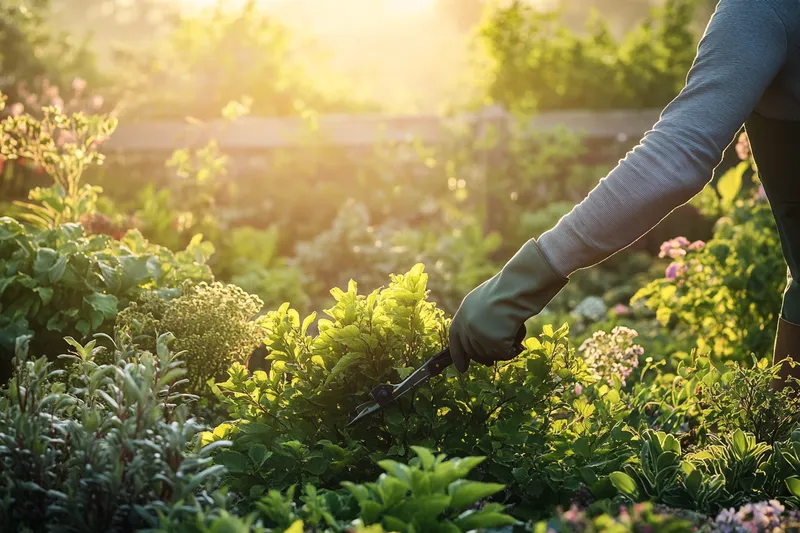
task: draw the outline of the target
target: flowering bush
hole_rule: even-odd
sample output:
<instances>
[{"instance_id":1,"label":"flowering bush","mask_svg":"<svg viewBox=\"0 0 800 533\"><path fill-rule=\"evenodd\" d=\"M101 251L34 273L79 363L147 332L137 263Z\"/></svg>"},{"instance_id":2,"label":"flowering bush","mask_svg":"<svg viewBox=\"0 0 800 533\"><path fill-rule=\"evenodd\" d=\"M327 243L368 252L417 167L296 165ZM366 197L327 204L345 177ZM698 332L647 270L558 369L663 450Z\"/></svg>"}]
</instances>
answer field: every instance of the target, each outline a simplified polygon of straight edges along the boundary
<instances>
[{"instance_id":1,"label":"flowering bush","mask_svg":"<svg viewBox=\"0 0 800 533\"><path fill-rule=\"evenodd\" d=\"M610 335L604 331L598 331L590 338L584 341L578 351L582 353L589 372L596 381L605 382L613 386L617 380L624 386L627 378L639 365L639 357L643 355L644 349L640 346L633 343L638 334L635 330L620 326L614 328Z\"/></svg>"},{"instance_id":2,"label":"flowering bush","mask_svg":"<svg viewBox=\"0 0 800 533\"><path fill-rule=\"evenodd\" d=\"M733 358L745 361L754 353L759 358L771 352L774 338L774 329L786 280L786 268L776 227L769 205L752 198L740 199L730 216L717 221L713 238L706 242L698 241L691 243L683 237L663 243L660 255L673 261L665 268L664 277L649 283L638 291L631 300L632 304L643 303L653 310L661 324L670 328L676 339L691 338L695 347L721 358ZM694 346L681 346L688 350Z\"/></svg>"},{"instance_id":3,"label":"flowering bush","mask_svg":"<svg viewBox=\"0 0 800 533\"><path fill-rule=\"evenodd\" d=\"M248 294L238 287L217 282L209 284L205 282L194 284L185 281L176 294L168 294L166 298L154 293L145 294L117 315L115 328L128 333L138 340L144 337L142 347L152 350L154 339L162 332L171 332L175 337L174 346L186 364L187 389L196 394L208 393L207 380L224 376L233 362L246 364L253 351L261 341L263 333L255 319L263 304L257 297Z\"/></svg>"}]
</instances>

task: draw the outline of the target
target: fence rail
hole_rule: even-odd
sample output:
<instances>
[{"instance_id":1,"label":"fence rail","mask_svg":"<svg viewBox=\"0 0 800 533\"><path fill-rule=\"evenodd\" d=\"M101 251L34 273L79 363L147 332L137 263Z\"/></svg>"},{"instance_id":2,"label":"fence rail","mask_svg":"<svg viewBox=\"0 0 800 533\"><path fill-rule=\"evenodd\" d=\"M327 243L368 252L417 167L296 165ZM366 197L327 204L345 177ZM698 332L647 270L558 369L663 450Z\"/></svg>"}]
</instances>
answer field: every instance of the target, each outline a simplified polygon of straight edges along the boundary
<instances>
[{"instance_id":1,"label":"fence rail","mask_svg":"<svg viewBox=\"0 0 800 533\"><path fill-rule=\"evenodd\" d=\"M334 146L351 147L368 147L382 141L401 141L413 138L433 144L445 137L448 121L461 119L499 125L509 124L509 115L494 108L488 108L480 112L460 115L453 120L434 115L327 115L319 117L314 138L308 138L308 124L299 118L278 118L244 117L232 123L226 123L221 120L202 124L163 122L122 123L105 146L106 150L130 152L153 152L170 151L184 147L201 145L213 138L226 150L265 150L298 147L312 139ZM646 110L594 111L567 111L542 113L531 119L529 126L532 131L550 131L560 128L597 139L638 139L658 121L660 110Z\"/></svg>"}]
</instances>

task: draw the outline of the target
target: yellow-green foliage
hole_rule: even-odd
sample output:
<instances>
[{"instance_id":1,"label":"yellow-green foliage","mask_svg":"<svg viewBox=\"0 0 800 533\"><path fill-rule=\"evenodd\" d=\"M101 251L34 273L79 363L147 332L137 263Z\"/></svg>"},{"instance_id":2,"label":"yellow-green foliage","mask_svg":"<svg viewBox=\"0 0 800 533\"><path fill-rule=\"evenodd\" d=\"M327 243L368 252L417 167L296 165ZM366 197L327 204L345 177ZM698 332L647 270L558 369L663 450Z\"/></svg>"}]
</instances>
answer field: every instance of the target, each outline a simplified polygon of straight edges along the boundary
<instances>
[{"instance_id":1,"label":"yellow-green foliage","mask_svg":"<svg viewBox=\"0 0 800 533\"><path fill-rule=\"evenodd\" d=\"M170 332L176 337L173 349L183 352L182 356L187 368L188 389L195 393L205 392L207 380L224 374L233 362L245 363L263 335L262 330L255 318L263 304L259 298L247 293L237 286L215 282L210 284L204 282L197 284L186 283L182 286L180 295L168 302L155 293L149 293L118 315L116 327L130 330L134 336L146 336L142 342L144 348L161 333Z\"/></svg>"}]
</instances>

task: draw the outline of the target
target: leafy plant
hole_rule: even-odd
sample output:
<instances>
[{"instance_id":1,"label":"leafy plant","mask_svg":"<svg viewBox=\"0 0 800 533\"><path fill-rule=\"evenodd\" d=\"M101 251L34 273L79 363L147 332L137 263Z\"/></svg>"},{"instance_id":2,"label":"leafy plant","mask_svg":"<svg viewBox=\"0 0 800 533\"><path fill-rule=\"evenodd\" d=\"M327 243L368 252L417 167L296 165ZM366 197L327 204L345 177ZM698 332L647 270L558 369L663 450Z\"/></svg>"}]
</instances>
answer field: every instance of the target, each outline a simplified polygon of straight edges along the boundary
<instances>
[{"instance_id":1,"label":"leafy plant","mask_svg":"<svg viewBox=\"0 0 800 533\"><path fill-rule=\"evenodd\" d=\"M615 39L606 22L595 15L589 20L585 37L570 31L557 19L557 13L546 12L522 1L509 2L494 10L480 27L479 42L486 55L484 88L490 100L512 110L526 112L554 109L610 109L662 107L678 94L696 51L696 38L689 28L697 2L693 0L670 0L649 15L639 26L629 31L620 42Z\"/></svg>"},{"instance_id":2,"label":"leafy plant","mask_svg":"<svg viewBox=\"0 0 800 533\"><path fill-rule=\"evenodd\" d=\"M241 365L232 365L228 381L215 385L232 418L206 435L207 440L232 439L235 446L216 458L232 472L229 481L234 491L254 499L268 490L296 483L312 483L325 489L370 473L375 459L406 459L412 444L464 455L484 453L488 460L477 469L478 479L512 486L516 499L558 501L588 485L600 495L610 491L602 477L620 466L630 455L632 434L624 424L625 405L618 390L607 385L593 386L594 380L566 340L567 329L545 328L540 337L526 340L526 351L517 359L491 367L477 367L464 377L451 370L383 411L363 426L343 428L376 384L400 381L441 348L446 340L448 319L427 299L426 278L420 264L405 275L393 276L389 287L359 296L355 283L332 292L337 302L318 323L318 336L307 334L316 316L303 319L286 305L264 317L270 371L249 372Z\"/></svg>"},{"instance_id":3,"label":"leafy plant","mask_svg":"<svg viewBox=\"0 0 800 533\"><path fill-rule=\"evenodd\" d=\"M86 236L80 224L68 223L49 230L27 229L13 218L3 217L0 222L0 294L2 301L0 320L0 345L6 365L10 362L17 337L33 333L33 348L53 358L64 350L62 336L67 335L82 339L96 332L110 332L118 312L146 290L160 290L176 287L184 280L211 280L211 273L205 263L211 251L209 245L196 239L186 250L176 253L149 243L136 231L130 231L119 241L105 235Z\"/></svg>"},{"instance_id":4,"label":"leafy plant","mask_svg":"<svg viewBox=\"0 0 800 533\"><path fill-rule=\"evenodd\" d=\"M0 524L3 530L14 531L132 531L156 522L159 514L176 504L190 504L210 501L199 490L216 488L223 468L212 464L210 453L229 444L221 440L203 448L195 446L201 427L188 414L185 402L192 399L175 391L185 371L169 347L170 337L164 334L157 339L154 352L136 350L125 335L111 340L110 364L96 364L99 353L105 350L94 340L82 345L71 338L66 339L74 350L63 357L68 366L66 372L53 370L46 358L31 359L26 337L18 342L14 377L0 393Z\"/></svg>"},{"instance_id":5,"label":"leafy plant","mask_svg":"<svg viewBox=\"0 0 800 533\"><path fill-rule=\"evenodd\" d=\"M775 332L764 324L776 324L783 288L786 282L786 268L773 216L768 204L757 199L739 200L733 213L717 222L714 237L706 243L690 243L685 239L675 239L664 244L661 255L668 255L673 261L666 269L664 277L651 282L634 295L631 303L642 302L655 311L660 323L677 331L684 331L695 340L697 349L713 352L717 358L744 360L754 354L759 358L771 352Z\"/></svg>"},{"instance_id":6,"label":"leafy plant","mask_svg":"<svg viewBox=\"0 0 800 533\"><path fill-rule=\"evenodd\" d=\"M787 437L798 420L798 398L789 390L775 390L773 385L782 364L791 364L786 361L773 364L766 358L758 360L754 359L752 365L748 367L737 364L727 363L723 369L708 373L700 383L699 394L704 410L704 417L711 422L713 431L725 434L739 429L754 434L757 441L772 444Z\"/></svg>"},{"instance_id":7,"label":"leafy plant","mask_svg":"<svg viewBox=\"0 0 800 533\"><path fill-rule=\"evenodd\" d=\"M54 106L43 107L43 117L39 120L28 114L13 114L5 118L0 125L0 156L5 159L14 160L24 158L33 162L53 179L54 185L48 188L34 188L29 193L29 200L39 203L14 202L21 211L19 217L35 227L53 229L64 223L77 222L84 216L92 214L96 209L98 188L80 184L81 177L91 164L103 164L104 156L97 151L98 145L108 139L118 125L116 119L75 113L67 116Z\"/></svg>"},{"instance_id":8,"label":"leafy plant","mask_svg":"<svg viewBox=\"0 0 800 533\"><path fill-rule=\"evenodd\" d=\"M484 457L445 460L444 453L436 456L428 450L417 446L411 447L420 459L416 466L409 466L390 460L380 461L379 465L387 472L375 482L361 485L344 482L345 487L353 494L361 509L361 521L366 525L380 523L389 530L402 532L425 531L466 531L512 525L518 522L504 513L503 505L488 503L477 509L470 507L502 490L504 486L497 484L465 480L466 475L482 461Z\"/></svg>"},{"instance_id":9,"label":"leafy plant","mask_svg":"<svg viewBox=\"0 0 800 533\"><path fill-rule=\"evenodd\" d=\"M144 337L143 348L152 349L152 339L163 332L171 332L175 337L175 348L181 352L186 365L186 378L188 390L196 394L208 393L207 381L223 376L233 362L246 363L254 349L260 341L262 332L255 318L263 304L257 297L248 294L238 287L218 282L196 284L184 282L177 293L167 298L155 293L144 294L139 300L120 312L116 318L116 329L128 332L135 338Z\"/></svg>"}]
</instances>

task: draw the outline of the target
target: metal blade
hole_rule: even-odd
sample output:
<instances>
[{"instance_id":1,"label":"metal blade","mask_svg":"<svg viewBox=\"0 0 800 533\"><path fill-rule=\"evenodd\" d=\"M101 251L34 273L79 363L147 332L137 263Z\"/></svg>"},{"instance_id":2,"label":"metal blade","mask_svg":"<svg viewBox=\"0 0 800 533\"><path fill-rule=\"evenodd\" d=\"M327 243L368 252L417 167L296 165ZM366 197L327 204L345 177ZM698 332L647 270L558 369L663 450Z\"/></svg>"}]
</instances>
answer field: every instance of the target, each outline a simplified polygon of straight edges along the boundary
<instances>
[{"instance_id":1,"label":"metal blade","mask_svg":"<svg viewBox=\"0 0 800 533\"><path fill-rule=\"evenodd\" d=\"M378 403L373 401L369 401L362 404L358 407L358 413L356 417L347 424L346 423L345 428L349 427L353 425L360 420L378 411L382 407Z\"/></svg>"}]
</instances>

